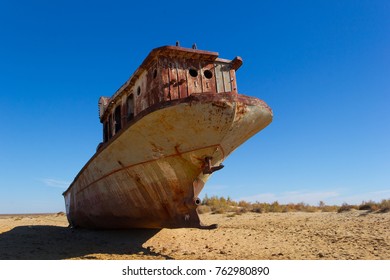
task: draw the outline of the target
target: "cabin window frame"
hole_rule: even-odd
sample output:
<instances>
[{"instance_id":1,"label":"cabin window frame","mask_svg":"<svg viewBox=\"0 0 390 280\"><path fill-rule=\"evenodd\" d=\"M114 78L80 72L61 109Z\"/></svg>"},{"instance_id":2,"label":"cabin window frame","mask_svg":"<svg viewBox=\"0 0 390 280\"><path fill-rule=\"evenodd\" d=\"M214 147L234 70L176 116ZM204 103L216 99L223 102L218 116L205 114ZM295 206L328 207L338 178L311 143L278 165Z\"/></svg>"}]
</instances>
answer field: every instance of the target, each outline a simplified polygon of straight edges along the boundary
<instances>
[{"instance_id":1,"label":"cabin window frame","mask_svg":"<svg viewBox=\"0 0 390 280\"><path fill-rule=\"evenodd\" d=\"M108 121L105 121L103 124L103 141L104 143L108 141L109 139L109 134L108 127L109 129Z\"/></svg>"},{"instance_id":2,"label":"cabin window frame","mask_svg":"<svg viewBox=\"0 0 390 280\"><path fill-rule=\"evenodd\" d=\"M109 114L107 122L108 124L108 140L112 138L113 136L113 129L112 129L113 127L112 114Z\"/></svg>"},{"instance_id":3,"label":"cabin window frame","mask_svg":"<svg viewBox=\"0 0 390 280\"><path fill-rule=\"evenodd\" d=\"M121 120L122 112L121 106L120 104L115 107L115 108L113 116L114 135L118 133L121 130L122 126Z\"/></svg>"},{"instance_id":4,"label":"cabin window frame","mask_svg":"<svg viewBox=\"0 0 390 280\"><path fill-rule=\"evenodd\" d=\"M192 67L188 69L188 72L192 78L197 78L199 74L199 73L198 69L197 69L193 67Z\"/></svg>"}]
</instances>

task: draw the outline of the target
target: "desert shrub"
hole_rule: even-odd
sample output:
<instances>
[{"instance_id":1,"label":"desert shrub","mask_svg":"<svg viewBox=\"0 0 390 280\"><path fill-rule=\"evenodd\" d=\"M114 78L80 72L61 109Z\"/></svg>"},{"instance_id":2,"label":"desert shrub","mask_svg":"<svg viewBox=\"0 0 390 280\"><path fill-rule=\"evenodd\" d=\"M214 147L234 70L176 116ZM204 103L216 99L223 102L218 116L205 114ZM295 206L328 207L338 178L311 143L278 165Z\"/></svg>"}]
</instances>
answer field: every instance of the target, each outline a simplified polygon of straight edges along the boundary
<instances>
[{"instance_id":1,"label":"desert shrub","mask_svg":"<svg viewBox=\"0 0 390 280\"><path fill-rule=\"evenodd\" d=\"M321 211L324 212L337 212L339 207L335 205L331 206L326 205L322 207L321 206Z\"/></svg>"},{"instance_id":2,"label":"desert shrub","mask_svg":"<svg viewBox=\"0 0 390 280\"><path fill-rule=\"evenodd\" d=\"M364 210L377 211L382 213L385 212L389 212L390 210L390 199L384 199L379 203L375 202L371 200L367 202L363 201L361 205L360 205L358 209L360 210Z\"/></svg>"},{"instance_id":3,"label":"desert shrub","mask_svg":"<svg viewBox=\"0 0 390 280\"><path fill-rule=\"evenodd\" d=\"M390 199L382 200L379 204L371 200L367 202L363 201L360 205L351 205L344 202L341 206L331 205L327 205L322 201L319 202L317 206L310 205L303 202L297 203L280 204L278 201L271 203L259 202L257 201L253 203L242 200L238 202L234 201L229 197L227 198L215 196L209 197L206 195L198 209L198 213L209 213L209 212L218 214L229 213L233 213L232 216L248 212L261 213L266 213L273 212L277 213L298 212L315 212L319 211L326 212L337 212L339 213L352 210L350 209L368 210L382 212L390 212Z\"/></svg>"},{"instance_id":4,"label":"desert shrub","mask_svg":"<svg viewBox=\"0 0 390 280\"><path fill-rule=\"evenodd\" d=\"M213 214L221 214L232 211L237 207L237 203L231 200L229 197L226 199L223 197L214 196L210 197L210 198L206 195L202 202L202 205L204 205L208 206Z\"/></svg>"},{"instance_id":5,"label":"desert shrub","mask_svg":"<svg viewBox=\"0 0 390 280\"><path fill-rule=\"evenodd\" d=\"M314 213L315 212L319 211L320 209L314 206L309 205L308 204L305 208L304 212Z\"/></svg>"},{"instance_id":6,"label":"desert shrub","mask_svg":"<svg viewBox=\"0 0 390 280\"><path fill-rule=\"evenodd\" d=\"M243 200L242 200L238 202L238 207L242 208L240 209L245 209L247 211L251 211L252 209L252 204L249 202L247 202Z\"/></svg>"},{"instance_id":7,"label":"desert shrub","mask_svg":"<svg viewBox=\"0 0 390 280\"><path fill-rule=\"evenodd\" d=\"M367 202L363 201L361 205L359 205L358 210L364 210L375 211L379 209L379 207L378 203L375 202L371 200Z\"/></svg>"},{"instance_id":8,"label":"desert shrub","mask_svg":"<svg viewBox=\"0 0 390 280\"><path fill-rule=\"evenodd\" d=\"M283 205L282 213L283 212L285 213L290 212L296 212L297 210L296 211L296 207L293 203L289 203L285 205Z\"/></svg>"},{"instance_id":9,"label":"desert shrub","mask_svg":"<svg viewBox=\"0 0 390 280\"><path fill-rule=\"evenodd\" d=\"M205 205L199 205L197 208L197 212L200 214L210 213L211 212L211 208L209 206Z\"/></svg>"},{"instance_id":10,"label":"desert shrub","mask_svg":"<svg viewBox=\"0 0 390 280\"><path fill-rule=\"evenodd\" d=\"M365 204L361 205L358 207L358 210L367 210L372 211L373 210L371 205Z\"/></svg>"},{"instance_id":11,"label":"desert shrub","mask_svg":"<svg viewBox=\"0 0 390 280\"><path fill-rule=\"evenodd\" d=\"M379 207L381 209L390 209L390 199L384 199L380 202Z\"/></svg>"},{"instance_id":12,"label":"desert shrub","mask_svg":"<svg viewBox=\"0 0 390 280\"><path fill-rule=\"evenodd\" d=\"M256 204L257 205L252 205L251 212L258 213L263 213L263 211L260 205Z\"/></svg>"},{"instance_id":13,"label":"desert shrub","mask_svg":"<svg viewBox=\"0 0 390 280\"><path fill-rule=\"evenodd\" d=\"M270 205L270 209L269 210L270 212L274 212L278 213L282 212L282 206L276 201L274 202Z\"/></svg>"},{"instance_id":14,"label":"desert shrub","mask_svg":"<svg viewBox=\"0 0 390 280\"><path fill-rule=\"evenodd\" d=\"M248 212L249 210L246 208L242 207L238 207L233 211L237 214L240 215Z\"/></svg>"},{"instance_id":15,"label":"desert shrub","mask_svg":"<svg viewBox=\"0 0 390 280\"><path fill-rule=\"evenodd\" d=\"M270 205L269 203L265 203L255 202L256 203L252 204L251 211L257 213L266 213L270 212Z\"/></svg>"},{"instance_id":16,"label":"desert shrub","mask_svg":"<svg viewBox=\"0 0 390 280\"><path fill-rule=\"evenodd\" d=\"M385 207L383 208L379 208L381 209L377 212L382 213L386 213L390 212L390 207Z\"/></svg>"},{"instance_id":17,"label":"desert shrub","mask_svg":"<svg viewBox=\"0 0 390 280\"><path fill-rule=\"evenodd\" d=\"M307 212L307 210L309 207L309 205L304 203L305 202L301 202L295 205L295 210L301 212Z\"/></svg>"},{"instance_id":18,"label":"desert shrub","mask_svg":"<svg viewBox=\"0 0 390 280\"><path fill-rule=\"evenodd\" d=\"M351 210L353 209L357 209L357 206L346 204L348 203L343 203L341 207L336 211L339 213L346 212Z\"/></svg>"}]
</instances>

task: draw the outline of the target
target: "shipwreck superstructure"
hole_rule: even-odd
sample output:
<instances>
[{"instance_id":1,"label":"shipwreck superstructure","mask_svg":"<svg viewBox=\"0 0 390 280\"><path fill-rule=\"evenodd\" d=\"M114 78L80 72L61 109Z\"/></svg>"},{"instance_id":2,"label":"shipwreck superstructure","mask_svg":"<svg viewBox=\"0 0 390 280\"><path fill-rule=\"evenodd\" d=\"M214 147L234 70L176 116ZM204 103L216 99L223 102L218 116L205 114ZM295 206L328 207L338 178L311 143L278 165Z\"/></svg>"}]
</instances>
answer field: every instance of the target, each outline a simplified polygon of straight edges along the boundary
<instances>
[{"instance_id":1,"label":"shipwreck superstructure","mask_svg":"<svg viewBox=\"0 0 390 280\"><path fill-rule=\"evenodd\" d=\"M229 60L219 58L218 53L174 46L166 46L152 50L134 74L110 97L100 97L99 102L99 115L103 128L103 141L98 147L96 153L81 170L70 186L64 193L67 215L70 225L76 227L99 228L148 228L203 227L196 210L200 202L198 197L211 173L222 168L222 163L231 152L244 142L272 122L272 111L264 102L256 98L238 94L235 71L243 64L240 57Z\"/></svg>"}]
</instances>

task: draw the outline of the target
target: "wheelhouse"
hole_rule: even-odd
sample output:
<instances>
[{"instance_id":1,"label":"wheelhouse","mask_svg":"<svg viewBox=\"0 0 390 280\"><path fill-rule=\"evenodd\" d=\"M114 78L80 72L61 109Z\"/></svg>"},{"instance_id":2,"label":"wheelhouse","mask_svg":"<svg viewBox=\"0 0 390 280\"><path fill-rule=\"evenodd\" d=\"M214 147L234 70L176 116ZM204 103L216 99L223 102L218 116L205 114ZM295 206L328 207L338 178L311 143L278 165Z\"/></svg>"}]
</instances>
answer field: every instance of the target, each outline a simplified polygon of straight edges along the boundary
<instances>
[{"instance_id":1,"label":"wheelhouse","mask_svg":"<svg viewBox=\"0 0 390 280\"><path fill-rule=\"evenodd\" d=\"M228 93L237 94L237 87L235 71L242 65L242 60L239 56L231 60L222 59L218 58L218 53L193 49L184 48L176 46L167 46L153 49L142 64L126 82L111 98L102 96L99 100L99 114L100 120L103 125L103 143L107 142L129 124L135 117L148 108L152 109L166 102L172 101L189 97L190 95L202 93L213 94Z\"/></svg>"}]
</instances>

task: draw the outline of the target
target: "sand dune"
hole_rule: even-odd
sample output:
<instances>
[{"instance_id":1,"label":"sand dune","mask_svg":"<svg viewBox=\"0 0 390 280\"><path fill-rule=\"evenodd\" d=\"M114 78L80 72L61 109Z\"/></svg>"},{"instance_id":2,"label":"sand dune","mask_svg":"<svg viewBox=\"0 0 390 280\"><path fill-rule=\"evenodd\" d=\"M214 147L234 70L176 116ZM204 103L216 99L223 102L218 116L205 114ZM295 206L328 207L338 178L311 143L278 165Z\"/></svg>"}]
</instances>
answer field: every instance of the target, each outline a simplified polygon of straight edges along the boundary
<instances>
[{"instance_id":1,"label":"sand dune","mask_svg":"<svg viewBox=\"0 0 390 280\"><path fill-rule=\"evenodd\" d=\"M68 228L66 218L63 214L11 215L0 215L0 259L151 259L282 259L300 260L305 259L390 259L390 213L374 213L354 210L349 212L339 213L305 213L301 212L291 213L247 213L240 215L218 214L202 214L201 218L205 224L218 223L219 227L215 230L181 229L148 230L144 229L112 231L100 231Z\"/></svg>"}]
</instances>

